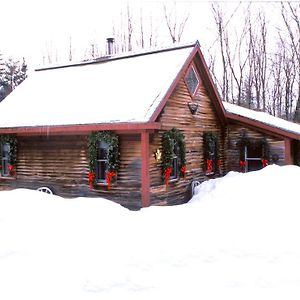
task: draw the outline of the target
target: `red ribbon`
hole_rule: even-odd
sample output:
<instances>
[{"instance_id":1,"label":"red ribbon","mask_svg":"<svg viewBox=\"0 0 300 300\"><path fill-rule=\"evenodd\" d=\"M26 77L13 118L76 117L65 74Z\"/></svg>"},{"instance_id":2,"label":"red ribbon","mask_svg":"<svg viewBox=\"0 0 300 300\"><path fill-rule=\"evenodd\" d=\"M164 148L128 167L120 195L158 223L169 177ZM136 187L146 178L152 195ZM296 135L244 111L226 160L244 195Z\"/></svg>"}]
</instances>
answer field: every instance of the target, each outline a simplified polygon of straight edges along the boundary
<instances>
[{"instance_id":1,"label":"red ribbon","mask_svg":"<svg viewBox=\"0 0 300 300\"><path fill-rule=\"evenodd\" d=\"M243 173L245 170L246 165L246 161L240 161L239 165L240 163L240 168Z\"/></svg>"},{"instance_id":2,"label":"red ribbon","mask_svg":"<svg viewBox=\"0 0 300 300\"><path fill-rule=\"evenodd\" d=\"M220 173L222 161L219 159L218 161L217 159L217 164L218 170Z\"/></svg>"},{"instance_id":3,"label":"red ribbon","mask_svg":"<svg viewBox=\"0 0 300 300\"><path fill-rule=\"evenodd\" d=\"M95 177L95 173L93 172L89 172L88 175L89 184L91 189L93 188L93 185Z\"/></svg>"},{"instance_id":4,"label":"red ribbon","mask_svg":"<svg viewBox=\"0 0 300 300\"><path fill-rule=\"evenodd\" d=\"M187 170L186 166L182 166L180 170L183 175L184 179L186 178L186 174Z\"/></svg>"},{"instance_id":5,"label":"red ribbon","mask_svg":"<svg viewBox=\"0 0 300 300\"><path fill-rule=\"evenodd\" d=\"M206 164L207 162L207 173L212 173L213 172L212 161L213 160L207 159Z\"/></svg>"},{"instance_id":6,"label":"red ribbon","mask_svg":"<svg viewBox=\"0 0 300 300\"><path fill-rule=\"evenodd\" d=\"M107 189L110 190L112 178L117 175L116 174L116 173L112 171L108 172L107 171L106 175Z\"/></svg>"},{"instance_id":7,"label":"red ribbon","mask_svg":"<svg viewBox=\"0 0 300 300\"><path fill-rule=\"evenodd\" d=\"M261 160L262 162L263 167L269 166L268 165L268 160L267 159L263 159Z\"/></svg>"},{"instance_id":8,"label":"red ribbon","mask_svg":"<svg viewBox=\"0 0 300 300\"><path fill-rule=\"evenodd\" d=\"M170 167L169 167L165 169L164 174L165 184L167 188L168 186L169 180L172 172L172 168Z\"/></svg>"},{"instance_id":9,"label":"red ribbon","mask_svg":"<svg viewBox=\"0 0 300 300\"><path fill-rule=\"evenodd\" d=\"M14 175L14 171L15 167L14 166L9 164L8 167L9 173L11 176Z\"/></svg>"}]
</instances>

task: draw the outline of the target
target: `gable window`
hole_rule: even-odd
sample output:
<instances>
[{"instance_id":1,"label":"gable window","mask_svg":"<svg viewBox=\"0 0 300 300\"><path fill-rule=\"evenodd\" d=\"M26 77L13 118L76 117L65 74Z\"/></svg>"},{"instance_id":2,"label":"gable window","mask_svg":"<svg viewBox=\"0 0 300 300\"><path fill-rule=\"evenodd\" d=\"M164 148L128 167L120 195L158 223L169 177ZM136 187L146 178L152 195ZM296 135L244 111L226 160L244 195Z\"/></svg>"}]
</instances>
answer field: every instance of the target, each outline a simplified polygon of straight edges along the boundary
<instances>
[{"instance_id":1,"label":"gable window","mask_svg":"<svg viewBox=\"0 0 300 300\"><path fill-rule=\"evenodd\" d=\"M103 141L99 141L98 144L97 151L97 155L96 174L96 181L100 183L102 183L106 182L106 173L108 169L108 155L109 147L108 143L107 143Z\"/></svg>"},{"instance_id":2,"label":"gable window","mask_svg":"<svg viewBox=\"0 0 300 300\"><path fill-rule=\"evenodd\" d=\"M6 177L10 175L10 167L9 163L10 159L10 144L8 143L3 143L1 146L1 176Z\"/></svg>"},{"instance_id":3,"label":"gable window","mask_svg":"<svg viewBox=\"0 0 300 300\"><path fill-rule=\"evenodd\" d=\"M194 96L196 93L200 83L200 80L198 75L193 65L189 69L185 78L186 83L189 91L192 96Z\"/></svg>"}]
</instances>

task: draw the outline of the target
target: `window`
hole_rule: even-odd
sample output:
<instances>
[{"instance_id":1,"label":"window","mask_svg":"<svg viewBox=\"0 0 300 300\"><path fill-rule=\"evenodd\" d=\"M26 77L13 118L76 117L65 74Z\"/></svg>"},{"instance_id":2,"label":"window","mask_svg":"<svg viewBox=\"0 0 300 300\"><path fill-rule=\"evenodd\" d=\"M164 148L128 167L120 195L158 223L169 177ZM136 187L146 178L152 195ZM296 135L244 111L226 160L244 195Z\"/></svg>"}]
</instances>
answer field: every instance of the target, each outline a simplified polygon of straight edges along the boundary
<instances>
[{"instance_id":1,"label":"window","mask_svg":"<svg viewBox=\"0 0 300 300\"><path fill-rule=\"evenodd\" d=\"M185 79L187 86L191 95L194 96L196 92L200 82L199 78L196 71L195 70L193 66L189 69L189 70Z\"/></svg>"},{"instance_id":2,"label":"window","mask_svg":"<svg viewBox=\"0 0 300 300\"><path fill-rule=\"evenodd\" d=\"M98 144L97 151L97 155L96 174L96 178L97 182L101 183L105 183L106 181L106 174L108 167L108 153L109 149L108 148L108 144L102 141L101 140Z\"/></svg>"},{"instance_id":3,"label":"window","mask_svg":"<svg viewBox=\"0 0 300 300\"><path fill-rule=\"evenodd\" d=\"M218 139L215 133L211 132L205 132L203 136L204 157L205 163L206 175L212 175L216 173L216 172L220 173L221 171L220 166L221 168L221 161L219 155L219 150Z\"/></svg>"},{"instance_id":4,"label":"window","mask_svg":"<svg viewBox=\"0 0 300 300\"><path fill-rule=\"evenodd\" d=\"M259 145L255 144L251 144L247 146L245 146L245 154L246 168L246 172L258 170L262 169L263 165L262 164L262 147Z\"/></svg>"},{"instance_id":5,"label":"window","mask_svg":"<svg viewBox=\"0 0 300 300\"><path fill-rule=\"evenodd\" d=\"M6 177L10 175L9 165L10 157L10 144L8 143L3 143L1 149L1 158L2 156L1 163L2 166L1 171L1 176L2 176Z\"/></svg>"},{"instance_id":6,"label":"window","mask_svg":"<svg viewBox=\"0 0 300 300\"><path fill-rule=\"evenodd\" d=\"M178 169L179 171L179 163L178 159L179 155L179 148L177 143L175 143L174 146L173 150L172 165L172 172L170 176L170 179L177 179L179 174Z\"/></svg>"}]
</instances>

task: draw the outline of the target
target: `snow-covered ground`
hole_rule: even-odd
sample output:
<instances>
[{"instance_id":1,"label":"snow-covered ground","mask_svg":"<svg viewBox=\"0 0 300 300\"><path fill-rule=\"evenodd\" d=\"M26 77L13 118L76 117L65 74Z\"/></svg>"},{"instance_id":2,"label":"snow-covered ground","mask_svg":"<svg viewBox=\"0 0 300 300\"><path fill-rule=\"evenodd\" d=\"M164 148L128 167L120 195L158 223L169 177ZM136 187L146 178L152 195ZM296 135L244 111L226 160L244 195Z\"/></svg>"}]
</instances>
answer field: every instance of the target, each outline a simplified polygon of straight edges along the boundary
<instances>
[{"instance_id":1,"label":"snow-covered ground","mask_svg":"<svg viewBox=\"0 0 300 300\"><path fill-rule=\"evenodd\" d=\"M300 299L300 207L299 190L300 168L295 166L280 167L272 165L260 171L244 174L231 172L221 179L210 180L199 186L197 195L187 204L173 207L152 207L133 212L104 199L66 199L23 189L0 193L0 299L7 300L15 299L45 300L63 299L67 300L112 299L206 299L264 299Z\"/></svg>"}]
</instances>

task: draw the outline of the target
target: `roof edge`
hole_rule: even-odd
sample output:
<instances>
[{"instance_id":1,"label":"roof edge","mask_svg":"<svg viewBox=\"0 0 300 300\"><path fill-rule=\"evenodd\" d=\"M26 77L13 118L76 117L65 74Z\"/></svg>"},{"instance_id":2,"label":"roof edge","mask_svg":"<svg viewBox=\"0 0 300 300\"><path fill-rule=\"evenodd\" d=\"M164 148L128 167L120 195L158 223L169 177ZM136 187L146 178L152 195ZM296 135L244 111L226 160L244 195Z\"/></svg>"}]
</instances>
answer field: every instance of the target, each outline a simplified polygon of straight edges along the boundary
<instances>
[{"instance_id":1,"label":"roof edge","mask_svg":"<svg viewBox=\"0 0 300 300\"><path fill-rule=\"evenodd\" d=\"M110 130L114 131L131 132L138 132L146 130L154 130L161 129L161 124L156 122L147 122L145 123L111 123L95 124L73 125L66 125L44 126L36 126L18 127L0 128L0 134L5 134L28 135L55 135L62 134L60 135L81 134L86 134L95 131Z\"/></svg>"},{"instance_id":2,"label":"roof edge","mask_svg":"<svg viewBox=\"0 0 300 300\"><path fill-rule=\"evenodd\" d=\"M298 140L300 140L300 135L296 133L280 128L272 126L272 125L264 123L258 120L254 120L250 118L236 114L229 112L226 111L225 114L226 118L232 121L245 124L257 130L259 128L262 132L273 135L279 137L288 138Z\"/></svg>"},{"instance_id":3,"label":"roof edge","mask_svg":"<svg viewBox=\"0 0 300 300\"><path fill-rule=\"evenodd\" d=\"M200 45L198 40L195 41L190 43L184 44L178 44L172 47L171 46L167 47L159 47L142 51L132 52L126 52L116 55L111 55L105 56L91 60L75 62L67 64L64 64L52 65L35 69L36 72L50 70L72 67L82 66L95 64L102 63L119 60L129 58L131 58L158 53L171 51L188 48L191 47L200 46Z\"/></svg>"}]
</instances>

